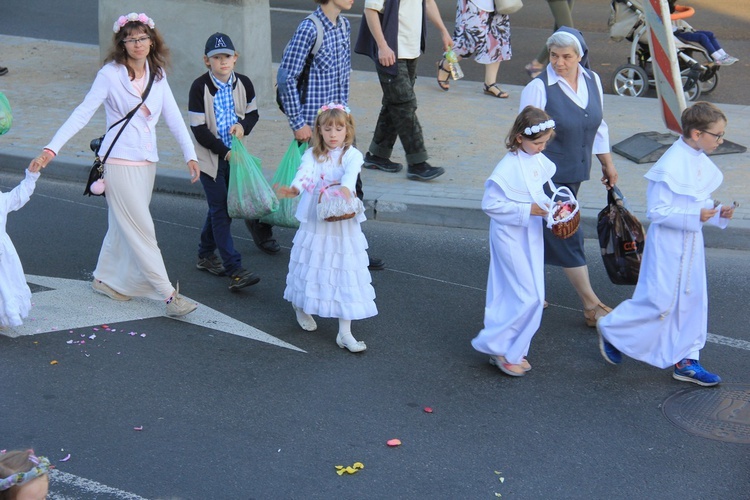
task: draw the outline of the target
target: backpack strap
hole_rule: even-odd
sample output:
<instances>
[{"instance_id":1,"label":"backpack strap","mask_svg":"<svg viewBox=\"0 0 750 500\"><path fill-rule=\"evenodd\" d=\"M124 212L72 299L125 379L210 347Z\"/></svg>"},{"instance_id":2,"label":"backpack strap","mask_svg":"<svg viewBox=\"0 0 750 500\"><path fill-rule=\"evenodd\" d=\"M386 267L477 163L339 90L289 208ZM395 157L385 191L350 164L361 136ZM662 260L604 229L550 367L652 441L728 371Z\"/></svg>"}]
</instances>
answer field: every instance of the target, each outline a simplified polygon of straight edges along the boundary
<instances>
[{"instance_id":1,"label":"backpack strap","mask_svg":"<svg viewBox=\"0 0 750 500\"><path fill-rule=\"evenodd\" d=\"M324 28L322 22L314 13L310 13L306 18L312 21L316 28L317 33L317 37L315 43L312 48L310 52L312 56L316 55L323 43L324 35Z\"/></svg>"}]
</instances>

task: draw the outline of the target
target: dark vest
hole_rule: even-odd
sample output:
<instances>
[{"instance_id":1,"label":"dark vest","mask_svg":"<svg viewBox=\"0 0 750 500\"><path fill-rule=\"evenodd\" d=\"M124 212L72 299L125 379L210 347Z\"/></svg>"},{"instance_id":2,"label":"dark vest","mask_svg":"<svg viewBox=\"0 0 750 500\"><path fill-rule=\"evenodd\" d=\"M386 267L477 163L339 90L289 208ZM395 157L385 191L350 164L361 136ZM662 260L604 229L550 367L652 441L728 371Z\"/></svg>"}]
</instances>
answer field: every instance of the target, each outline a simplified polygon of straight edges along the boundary
<instances>
[{"instance_id":1,"label":"dark vest","mask_svg":"<svg viewBox=\"0 0 750 500\"><path fill-rule=\"evenodd\" d=\"M539 77L544 83L547 96L545 110L555 121L555 135L553 139L547 146L544 153L556 166L557 170L553 178L554 183L572 183L584 181L589 179L592 160L592 152L594 139L603 117L601 98L592 73L585 69L591 78L583 78L587 85L589 96L588 105L584 110L567 97L558 84L549 86L546 70Z\"/></svg>"},{"instance_id":2,"label":"dark vest","mask_svg":"<svg viewBox=\"0 0 750 500\"><path fill-rule=\"evenodd\" d=\"M370 31L364 14L363 14L357 41L355 45L354 52L368 56L376 63L376 68L380 71L394 75L398 75L398 64L387 67L380 65L378 58L378 47ZM389 46L395 52L398 61L398 34L399 22L398 15L400 0L386 0L384 4L384 11L379 16L384 37ZM426 9L424 0L422 2L422 24L420 49L424 53L426 42Z\"/></svg>"}]
</instances>

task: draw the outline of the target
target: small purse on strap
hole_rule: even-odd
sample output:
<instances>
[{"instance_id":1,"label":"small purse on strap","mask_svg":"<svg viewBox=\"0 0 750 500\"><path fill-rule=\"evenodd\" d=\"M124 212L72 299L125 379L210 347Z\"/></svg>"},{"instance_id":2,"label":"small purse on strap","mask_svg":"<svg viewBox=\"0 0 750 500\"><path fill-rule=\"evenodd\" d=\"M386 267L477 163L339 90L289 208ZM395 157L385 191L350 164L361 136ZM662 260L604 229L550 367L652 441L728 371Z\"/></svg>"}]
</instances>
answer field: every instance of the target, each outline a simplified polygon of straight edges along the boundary
<instances>
[{"instance_id":1,"label":"small purse on strap","mask_svg":"<svg viewBox=\"0 0 750 500\"><path fill-rule=\"evenodd\" d=\"M85 189L83 194L90 196L104 196L105 185L104 182L104 165L114 145L119 138L125 127L145 101L149 94L155 77L155 73L151 72L148 84L142 95L142 101L125 116L110 126L105 134L91 141L90 147L95 154L95 159L91 168L89 174ZM99 155L99 150L106 134L114 127L122 122L124 122L102 159Z\"/></svg>"}]
</instances>

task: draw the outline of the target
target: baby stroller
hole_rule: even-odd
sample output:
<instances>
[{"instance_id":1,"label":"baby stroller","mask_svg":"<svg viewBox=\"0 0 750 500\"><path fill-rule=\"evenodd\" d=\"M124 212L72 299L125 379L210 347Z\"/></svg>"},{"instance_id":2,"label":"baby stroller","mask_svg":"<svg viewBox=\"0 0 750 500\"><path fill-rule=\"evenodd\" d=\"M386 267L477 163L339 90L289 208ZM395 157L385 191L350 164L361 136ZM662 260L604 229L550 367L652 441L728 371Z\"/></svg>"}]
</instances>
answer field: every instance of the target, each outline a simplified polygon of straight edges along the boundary
<instances>
[{"instance_id":1,"label":"baby stroller","mask_svg":"<svg viewBox=\"0 0 750 500\"><path fill-rule=\"evenodd\" d=\"M609 23L610 29L610 38L617 42L624 38L632 43L628 62L618 67L612 77L612 88L617 95L639 97L645 94L651 86L655 85L644 11L641 0L612 0ZM709 93L717 87L719 79L718 71L721 67L715 64L705 48L698 43L684 42L674 37L678 62L682 80L683 90L688 101L695 101L704 93ZM692 29L684 20L695 13L693 8L676 5L672 20L681 27Z\"/></svg>"}]
</instances>

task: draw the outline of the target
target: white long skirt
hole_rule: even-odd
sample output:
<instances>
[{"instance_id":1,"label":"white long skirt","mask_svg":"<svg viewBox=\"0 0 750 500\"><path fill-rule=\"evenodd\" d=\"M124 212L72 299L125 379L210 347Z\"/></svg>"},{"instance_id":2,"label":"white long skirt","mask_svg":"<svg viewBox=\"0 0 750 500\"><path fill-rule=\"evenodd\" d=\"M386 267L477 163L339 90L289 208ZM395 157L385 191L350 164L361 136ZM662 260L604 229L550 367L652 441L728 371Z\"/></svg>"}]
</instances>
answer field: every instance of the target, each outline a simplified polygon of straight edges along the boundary
<instances>
[{"instance_id":1,"label":"white long skirt","mask_svg":"<svg viewBox=\"0 0 750 500\"><path fill-rule=\"evenodd\" d=\"M368 269L369 259L366 251L368 247L366 239L360 228L360 222L365 216L334 222L318 221L315 203L310 203L306 222L301 222L293 240L284 298L308 314L350 320L364 319L376 315L375 292L371 284L371 276ZM316 201L318 192L313 194Z\"/></svg>"},{"instance_id":2,"label":"white long skirt","mask_svg":"<svg viewBox=\"0 0 750 500\"><path fill-rule=\"evenodd\" d=\"M493 219L490 224L490 261L484 322L484 327L471 342L475 350L492 355L503 355L511 364L519 364L528 353L531 342L541 323L545 290L544 285L544 270L542 234L542 218L533 216L528 227L507 225L498 223Z\"/></svg>"},{"instance_id":3,"label":"white long skirt","mask_svg":"<svg viewBox=\"0 0 750 500\"><path fill-rule=\"evenodd\" d=\"M106 197L108 208L108 229L102 245L94 277L123 295L145 297L158 300L165 300L171 295L174 289L168 277L161 252L157 243L153 220L149 208L155 180L156 165L142 166L125 166L107 164L105 171Z\"/></svg>"}]
</instances>

